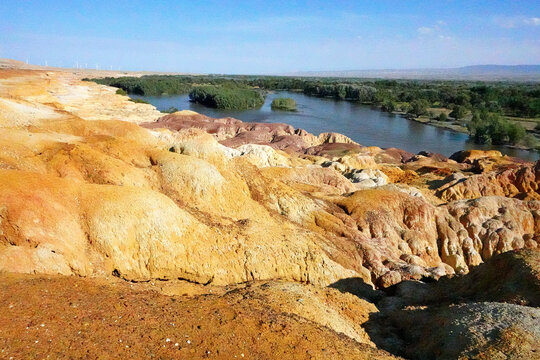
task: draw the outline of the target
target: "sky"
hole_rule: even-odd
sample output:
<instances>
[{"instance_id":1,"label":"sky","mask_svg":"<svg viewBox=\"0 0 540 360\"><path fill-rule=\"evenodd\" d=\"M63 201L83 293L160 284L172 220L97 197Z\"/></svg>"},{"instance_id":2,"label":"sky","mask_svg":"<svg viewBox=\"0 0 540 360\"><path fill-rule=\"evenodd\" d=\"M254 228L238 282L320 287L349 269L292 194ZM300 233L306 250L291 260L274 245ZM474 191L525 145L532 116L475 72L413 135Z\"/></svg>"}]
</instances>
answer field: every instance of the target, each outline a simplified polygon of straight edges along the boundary
<instances>
[{"instance_id":1,"label":"sky","mask_svg":"<svg viewBox=\"0 0 540 360\"><path fill-rule=\"evenodd\" d=\"M10 58L41 65L72 67L78 66L104 69L141 70L239 74L275 74L300 71L380 69L442 68L482 64L540 64L540 0L474 1L443 0L417 1L410 0L326 1L259 1L149 0L81 1L75 0L49 1L0 0L0 58Z\"/></svg>"}]
</instances>

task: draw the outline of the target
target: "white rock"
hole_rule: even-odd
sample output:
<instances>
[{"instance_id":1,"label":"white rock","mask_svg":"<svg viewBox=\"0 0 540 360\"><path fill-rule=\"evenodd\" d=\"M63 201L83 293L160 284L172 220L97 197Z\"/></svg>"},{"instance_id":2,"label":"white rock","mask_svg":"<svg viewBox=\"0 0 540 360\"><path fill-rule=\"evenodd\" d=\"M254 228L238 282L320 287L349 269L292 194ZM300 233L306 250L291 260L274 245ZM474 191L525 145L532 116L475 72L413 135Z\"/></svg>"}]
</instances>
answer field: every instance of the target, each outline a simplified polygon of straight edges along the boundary
<instances>
[{"instance_id":1,"label":"white rock","mask_svg":"<svg viewBox=\"0 0 540 360\"><path fill-rule=\"evenodd\" d=\"M289 167L290 163L289 159L275 150L271 147L266 145L246 144L235 149L240 153L240 156L248 156L253 162L256 166L261 167L275 167L279 166L284 167Z\"/></svg>"}]
</instances>

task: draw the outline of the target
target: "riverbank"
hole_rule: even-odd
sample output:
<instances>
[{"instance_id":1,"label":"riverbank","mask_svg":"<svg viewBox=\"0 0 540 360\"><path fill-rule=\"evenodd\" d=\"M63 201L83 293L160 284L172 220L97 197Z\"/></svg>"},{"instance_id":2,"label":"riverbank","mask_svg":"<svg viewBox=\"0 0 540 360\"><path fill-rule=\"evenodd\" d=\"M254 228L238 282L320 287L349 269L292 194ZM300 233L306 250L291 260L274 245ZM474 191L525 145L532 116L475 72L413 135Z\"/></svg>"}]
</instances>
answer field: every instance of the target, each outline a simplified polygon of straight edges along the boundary
<instances>
[{"instance_id":1,"label":"riverbank","mask_svg":"<svg viewBox=\"0 0 540 360\"><path fill-rule=\"evenodd\" d=\"M432 119L426 116L416 117L410 116L404 113L396 113L407 119L424 124L446 129L456 132L465 134L469 134L467 127L461 124L456 122L446 121L440 121ZM529 147L524 145L518 145L505 144L499 145L510 149L516 149L524 151L528 151L532 153L538 153L540 156L540 145L534 146ZM536 135L530 131L527 132L531 134L537 139L537 144L540 144L540 138Z\"/></svg>"},{"instance_id":2,"label":"riverbank","mask_svg":"<svg viewBox=\"0 0 540 360\"><path fill-rule=\"evenodd\" d=\"M468 131L466 127L458 123L449 121L440 121L432 119L426 116L415 117L403 112L394 111L393 114L398 115L408 120L411 120L420 123L446 129L449 130L460 133L468 134ZM379 111L383 111L382 109Z\"/></svg>"}]
</instances>

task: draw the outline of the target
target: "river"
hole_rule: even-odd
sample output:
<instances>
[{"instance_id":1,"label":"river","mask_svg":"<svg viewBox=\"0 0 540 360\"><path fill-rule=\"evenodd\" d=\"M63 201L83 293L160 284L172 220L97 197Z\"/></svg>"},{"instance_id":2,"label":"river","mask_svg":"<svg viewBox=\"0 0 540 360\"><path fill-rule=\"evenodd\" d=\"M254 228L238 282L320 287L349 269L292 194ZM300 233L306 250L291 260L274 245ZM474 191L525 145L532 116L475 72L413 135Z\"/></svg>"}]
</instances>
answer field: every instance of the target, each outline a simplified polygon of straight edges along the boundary
<instances>
[{"instance_id":1,"label":"river","mask_svg":"<svg viewBox=\"0 0 540 360\"><path fill-rule=\"evenodd\" d=\"M247 122L259 122L286 123L298 128L302 128L312 133L331 132L341 133L366 146L395 147L414 153L424 150L439 153L448 156L457 151L464 149L493 149L498 150L507 155L519 157L533 162L539 158L539 153L497 146L478 145L468 141L468 135L412 121L397 115L389 114L371 106L345 101L307 96L302 93L279 91L267 95L264 105L258 109L239 111L212 109L199 104L190 102L187 94L171 96L141 96L131 95L131 97L144 99L160 110L165 110L173 106L181 110L191 110L212 117L232 117ZM270 105L275 97L291 97L297 102L297 112L275 111L271 110Z\"/></svg>"}]
</instances>

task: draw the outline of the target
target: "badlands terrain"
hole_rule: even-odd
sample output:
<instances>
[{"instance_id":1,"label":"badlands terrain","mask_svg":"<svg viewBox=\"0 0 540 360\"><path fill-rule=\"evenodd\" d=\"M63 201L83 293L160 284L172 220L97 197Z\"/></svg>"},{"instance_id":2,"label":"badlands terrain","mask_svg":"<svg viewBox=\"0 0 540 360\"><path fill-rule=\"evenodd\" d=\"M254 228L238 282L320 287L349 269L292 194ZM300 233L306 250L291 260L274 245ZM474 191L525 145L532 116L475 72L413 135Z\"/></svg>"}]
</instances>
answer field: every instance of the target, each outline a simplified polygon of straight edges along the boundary
<instances>
[{"instance_id":1,"label":"badlands terrain","mask_svg":"<svg viewBox=\"0 0 540 360\"><path fill-rule=\"evenodd\" d=\"M540 161L529 163L491 151L461 151L449 157L425 152L413 154L394 148L365 147L342 135L328 132L317 136L284 124L244 123L233 118L215 119L187 111L164 115L150 105L131 102L128 97L115 94L116 89L81 80L82 74L74 72L11 68L0 69L0 359L57 358L105 359L109 358L390 359L540 359Z\"/></svg>"}]
</instances>

